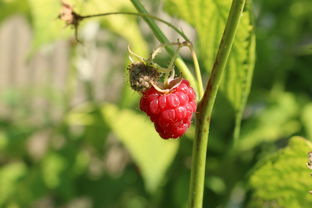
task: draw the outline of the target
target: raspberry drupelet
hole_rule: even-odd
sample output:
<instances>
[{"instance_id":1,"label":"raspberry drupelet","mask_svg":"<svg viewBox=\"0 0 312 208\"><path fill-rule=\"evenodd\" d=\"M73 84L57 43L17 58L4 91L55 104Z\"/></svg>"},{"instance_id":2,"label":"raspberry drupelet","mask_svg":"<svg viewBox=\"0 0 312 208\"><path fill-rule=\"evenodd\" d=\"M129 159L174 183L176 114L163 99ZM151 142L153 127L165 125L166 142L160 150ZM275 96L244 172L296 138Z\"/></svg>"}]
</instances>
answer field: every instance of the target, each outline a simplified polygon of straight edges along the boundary
<instances>
[{"instance_id":1,"label":"raspberry drupelet","mask_svg":"<svg viewBox=\"0 0 312 208\"><path fill-rule=\"evenodd\" d=\"M196 111L196 95L194 91L190 85L188 81L183 79L177 86L168 92L162 92L152 87L143 92L140 102L140 109L148 115L150 119L154 124L156 130L163 139L173 138L177 138L182 136L191 125L192 114Z\"/></svg>"}]
</instances>

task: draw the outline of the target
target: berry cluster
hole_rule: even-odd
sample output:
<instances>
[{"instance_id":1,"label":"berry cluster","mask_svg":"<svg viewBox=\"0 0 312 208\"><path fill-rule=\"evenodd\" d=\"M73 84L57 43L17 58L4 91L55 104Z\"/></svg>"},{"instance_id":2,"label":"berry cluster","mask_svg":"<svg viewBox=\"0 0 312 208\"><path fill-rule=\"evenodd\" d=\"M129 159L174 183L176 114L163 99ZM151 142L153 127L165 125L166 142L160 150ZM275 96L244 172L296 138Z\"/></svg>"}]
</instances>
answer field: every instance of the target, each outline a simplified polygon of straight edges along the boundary
<instances>
[{"instance_id":1,"label":"berry cluster","mask_svg":"<svg viewBox=\"0 0 312 208\"><path fill-rule=\"evenodd\" d=\"M183 135L189 127L191 123L192 115L196 110L196 95L194 91L187 80L182 80L177 86L168 92L162 92L157 90L153 87L149 88L148 90L144 91L140 101L140 109L148 115L154 124L157 131L161 137L165 139L172 138L177 138Z\"/></svg>"}]
</instances>

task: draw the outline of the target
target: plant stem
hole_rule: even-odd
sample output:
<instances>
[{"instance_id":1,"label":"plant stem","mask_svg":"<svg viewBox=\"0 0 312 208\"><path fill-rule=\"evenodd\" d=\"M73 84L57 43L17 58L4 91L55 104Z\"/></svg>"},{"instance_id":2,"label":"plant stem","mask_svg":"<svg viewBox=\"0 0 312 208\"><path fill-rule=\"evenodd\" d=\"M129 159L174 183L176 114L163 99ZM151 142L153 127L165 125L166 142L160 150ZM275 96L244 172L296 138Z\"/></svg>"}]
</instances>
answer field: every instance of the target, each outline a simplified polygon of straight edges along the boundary
<instances>
[{"instance_id":1,"label":"plant stem","mask_svg":"<svg viewBox=\"0 0 312 208\"><path fill-rule=\"evenodd\" d=\"M204 93L203 84L202 80L201 73L197 57L196 53L193 47L194 46L190 46L190 48L193 60L195 72L197 81L197 85L199 97L199 100L202 99Z\"/></svg>"},{"instance_id":2,"label":"plant stem","mask_svg":"<svg viewBox=\"0 0 312 208\"><path fill-rule=\"evenodd\" d=\"M205 171L207 147L210 122L213 108L218 89L220 84L223 72L224 71L228 56L229 56L234 39L240 17L242 13L246 0L233 0L225 28L218 51L208 83L203 97L201 101L198 105L198 113L196 119L196 132L195 139L193 145L192 162L190 186L189 197L189 208L202 208L204 187Z\"/></svg>"},{"instance_id":3,"label":"plant stem","mask_svg":"<svg viewBox=\"0 0 312 208\"><path fill-rule=\"evenodd\" d=\"M196 82L194 77L184 62L180 57L178 57L175 62L176 66L178 67L182 74L190 83L196 90L197 88L197 92L199 92L199 88L198 90L197 87ZM154 21L154 20L150 18L147 15L146 17L142 16L142 17L151 29L153 32L156 38L162 43L168 43L170 42L167 38ZM136 7L137 11L141 13L139 14L148 14L147 10L144 7L139 0L131 0L132 4ZM172 48L173 47L166 46L168 47L165 47L168 53L173 56L175 52ZM186 39L186 41L190 41L188 40ZM185 37L183 36L182 36L183 38Z\"/></svg>"},{"instance_id":4,"label":"plant stem","mask_svg":"<svg viewBox=\"0 0 312 208\"><path fill-rule=\"evenodd\" d=\"M89 18L100 17L112 15L129 15L138 16L149 19L148 18L156 20L165 24L171 28L184 38L186 42L187 41L190 42L190 41L186 35L180 30L175 26L169 22L166 21L162 19L155 16L151 15L147 13L143 13L129 12L106 12L108 13L104 13L94 14L90 15L80 16L81 19L85 19Z\"/></svg>"}]
</instances>

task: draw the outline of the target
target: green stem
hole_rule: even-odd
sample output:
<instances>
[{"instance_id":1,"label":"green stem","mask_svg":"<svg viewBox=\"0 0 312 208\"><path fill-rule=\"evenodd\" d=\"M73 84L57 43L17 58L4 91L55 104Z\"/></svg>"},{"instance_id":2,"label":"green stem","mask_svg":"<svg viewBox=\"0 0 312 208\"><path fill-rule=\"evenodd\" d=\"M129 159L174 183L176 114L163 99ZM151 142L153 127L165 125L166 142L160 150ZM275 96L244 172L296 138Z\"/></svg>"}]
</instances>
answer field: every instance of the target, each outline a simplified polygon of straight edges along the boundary
<instances>
[{"instance_id":1,"label":"green stem","mask_svg":"<svg viewBox=\"0 0 312 208\"><path fill-rule=\"evenodd\" d=\"M240 17L242 13L246 0L233 0L230 11L225 28L218 51L208 83L203 97L201 101L198 106L198 112L196 120L196 132L195 139L193 145L192 162L190 186L189 199L189 208L202 208L204 187L205 171L206 159L208 140L209 129L212 112L215 100L225 66L229 55L231 50Z\"/></svg>"},{"instance_id":2,"label":"green stem","mask_svg":"<svg viewBox=\"0 0 312 208\"><path fill-rule=\"evenodd\" d=\"M163 23L170 27L171 28L184 38L186 42L187 41L190 42L190 41L186 35L180 30L175 26L169 22L166 21L162 19L155 16L151 15L147 13L143 13L129 12L109 12L105 13L102 13L90 15L80 16L81 19L85 19L89 18L100 17L112 15L131 15L138 16L149 19L153 19Z\"/></svg>"},{"instance_id":3,"label":"green stem","mask_svg":"<svg viewBox=\"0 0 312 208\"><path fill-rule=\"evenodd\" d=\"M192 55L194 66L197 82L197 86L199 95L199 99L201 99L203 96L204 92L202 78L200 69L196 53L192 46L190 46L190 48Z\"/></svg>"},{"instance_id":4,"label":"green stem","mask_svg":"<svg viewBox=\"0 0 312 208\"><path fill-rule=\"evenodd\" d=\"M175 62L176 66L178 67L182 74L190 83L195 90L196 88L199 93L199 89L197 89L197 87L196 82L194 77L184 62L180 57L178 57ZM149 26L153 32L156 38L162 43L168 43L170 42L167 38L154 21L153 19L146 17L142 16L142 17ZM144 7L139 0L131 0L132 3L136 8L140 14L148 14L147 10ZM172 48L172 47L167 46L169 47L165 47L168 53L172 56L173 56L175 52ZM186 39L186 41L190 41L188 40Z\"/></svg>"}]
</instances>

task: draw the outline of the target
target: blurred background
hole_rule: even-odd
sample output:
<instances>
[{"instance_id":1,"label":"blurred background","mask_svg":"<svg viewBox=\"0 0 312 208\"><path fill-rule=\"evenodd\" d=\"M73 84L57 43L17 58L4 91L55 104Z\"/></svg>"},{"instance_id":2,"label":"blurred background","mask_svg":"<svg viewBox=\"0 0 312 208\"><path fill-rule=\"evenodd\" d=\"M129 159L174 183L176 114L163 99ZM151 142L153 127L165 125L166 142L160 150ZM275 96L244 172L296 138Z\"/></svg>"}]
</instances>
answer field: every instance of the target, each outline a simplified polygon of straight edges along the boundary
<instances>
[{"instance_id":1,"label":"blurred background","mask_svg":"<svg viewBox=\"0 0 312 208\"><path fill-rule=\"evenodd\" d=\"M84 44L75 44L73 30L57 19L61 7L58 0L0 0L0 208L131 208L186 207L190 169L192 139L194 132L193 125L182 139L166 141L160 139L146 116L139 112L138 103L139 95L130 89L126 69L128 62L127 44L137 53L145 57L159 44L143 21L133 17L113 16L84 22L79 29L79 38ZM253 195L253 185L249 180L249 176L258 161L286 146L291 136L299 135L312 140L312 17L312 0L292 0L286 1L255 0L253 5L256 36L256 63L251 92L243 117L239 146L233 154L231 146L235 121L233 108L221 92L218 96L212 123L207 163L204 207L280 207L271 202L262 201L257 205L252 205ZM128 0L94 1L73 4L75 9L86 14L113 11L135 11ZM152 14L163 18L180 27L196 43L196 33L188 24L171 17L162 10L162 1L143 0L143 3ZM171 29L159 24L169 39L175 41L178 37ZM164 67L171 58L164 51L157 60ZM181 55L192 68L191 56L187 50L182 50Z\"/></svg>"}]
</instances>

